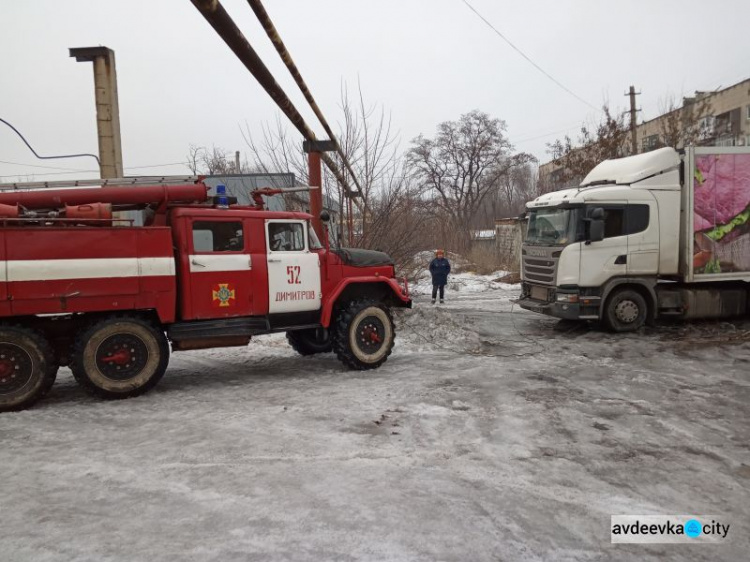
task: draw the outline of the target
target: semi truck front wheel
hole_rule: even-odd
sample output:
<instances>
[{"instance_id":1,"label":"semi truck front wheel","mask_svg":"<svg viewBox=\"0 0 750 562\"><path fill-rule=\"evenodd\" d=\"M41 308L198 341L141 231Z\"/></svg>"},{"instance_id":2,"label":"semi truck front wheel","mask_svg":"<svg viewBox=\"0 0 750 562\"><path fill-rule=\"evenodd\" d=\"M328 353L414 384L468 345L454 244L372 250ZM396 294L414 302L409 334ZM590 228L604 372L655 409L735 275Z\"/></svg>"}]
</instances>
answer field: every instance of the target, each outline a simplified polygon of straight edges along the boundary
<instances>
[{"instance_id":1,"label":"semi truck front wheel","mask_svg":"<svg viewBox=\"0 0 750 562\"><path fill-rule=\"evenodd\" d=\"M648 306L644 297L637 291L630 289L622 289L615 292L608 298L603 315L603 321L607 328L615 332L627 332L636 331L644 325L648 316Z\"/></svg>"},{"instance_id":2,"label":"semi truck front wheel","mask_svg":"<svg viewBox=\"0 0 750 562\"><path fill-rule=\"evenodd\" d=\"M375 369L384 363L391 352L394 344L395 331L392 317L388 308L385 304L375 301L365 299L352 302L338 313L334 328L333 348L339 360L351 368L359 370Z\"/></svg>"},{"instance_id":3,"label":"semi truck front wheel","mask_svg":"<svg viewBox=\"0 0 750 562\"><path fill-rule=\"evenodd\" d=\"M14 326L1 325L0 330L0 412L20 410L31 406L48 392L54 382L57 370L53 352L48 342L38 333L30 329Z\"/></svg>"},{"instance_id":4,"label":"semi truck front wheel","mask_svg":"<svg viewBox=\"0 0 750 562\"><path fill-rule=\"evenodd\" d=\"M165 373L169 358L169 346L164 332L143 320L135 318L109 318L95 324L80 334L76 340L72 361L70 367L78 383L89 393L107 399L116 399L132 397L145 393L156 385Z\"/></svg>"}]
</instances>

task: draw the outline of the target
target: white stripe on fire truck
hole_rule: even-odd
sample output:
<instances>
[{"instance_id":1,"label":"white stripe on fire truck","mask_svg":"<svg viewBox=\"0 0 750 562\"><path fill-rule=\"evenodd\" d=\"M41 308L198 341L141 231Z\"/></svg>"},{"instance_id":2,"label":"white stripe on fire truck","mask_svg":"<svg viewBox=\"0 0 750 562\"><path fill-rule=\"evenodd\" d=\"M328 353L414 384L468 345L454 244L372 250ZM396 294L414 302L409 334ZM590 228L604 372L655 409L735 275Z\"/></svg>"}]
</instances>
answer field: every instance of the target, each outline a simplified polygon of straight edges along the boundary
<instances>
[{"instance_id":1,"label":"white stripe on fire truck","mask_svg":"<svg viewBox=\"0 0 750 562\"><path fill-rule=\"evenodd\" d=\"M170 257L152 257L150 258L100 258L45 260L18 260L0 261L0 272L6 270L8 282L80 279L87 279L158 276L175 276L175 266L174 259Z\"/></svg>"},{"instance_id":2,"label":"white stripe on fire truck","mask_svg":"<svg viewBox=\"0 0 750 562\"><path fill-rule=\"evenodd\" d=\"M197 254L189 255L191 273L217 272L240 271L247 271L252 269L252 260L250 255L246 254L228 254L217 253L213 254Z\"/></svg>"}]
</instances>

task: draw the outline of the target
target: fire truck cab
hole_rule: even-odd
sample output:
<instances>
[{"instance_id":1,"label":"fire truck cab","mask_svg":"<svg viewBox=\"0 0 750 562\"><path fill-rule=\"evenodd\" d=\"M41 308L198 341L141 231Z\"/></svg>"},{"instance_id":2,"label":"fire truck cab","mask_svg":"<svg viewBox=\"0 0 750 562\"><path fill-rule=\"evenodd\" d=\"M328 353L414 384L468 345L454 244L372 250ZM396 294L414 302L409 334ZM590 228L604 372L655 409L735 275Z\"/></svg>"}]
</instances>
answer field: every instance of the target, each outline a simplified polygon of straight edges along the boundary
<instances>
[{"instance_id":1,"label":"fire truck cab","mask_svg":"<svg viewBox=\"0 0 750 562\"><path fill-rule=\"evenodd\" d=\"M15 191L0 194L0 411L24 409L49 392L59 366L69 366L79 384L90 393L105 398L124 398L139 395L154 387L166 371L170 351L247 345L253 336L284 331L292 347L303 356L333 351L347 367L361 370L379 367L391 353L395 336L391 307L411 307L407 286L396 280L393 261L382 252L354 249L332 249L320 241L311 224L311 214L265 211L262 205L240 206L209 201L205 185L199 179L188 185ZM149 217L144 227L134 227L112 218L112 210L141 209Z\"/></svg>"}]
</instances>

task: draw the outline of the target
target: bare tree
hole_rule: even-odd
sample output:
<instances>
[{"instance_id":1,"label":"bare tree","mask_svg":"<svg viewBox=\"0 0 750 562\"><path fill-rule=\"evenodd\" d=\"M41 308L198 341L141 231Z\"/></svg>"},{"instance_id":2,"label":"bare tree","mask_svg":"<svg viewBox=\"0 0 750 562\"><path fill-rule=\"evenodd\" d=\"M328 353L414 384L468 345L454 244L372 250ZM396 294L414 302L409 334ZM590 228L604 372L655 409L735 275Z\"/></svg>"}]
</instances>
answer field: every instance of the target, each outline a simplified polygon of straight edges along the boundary
<instances>
[{"instance_id":1,"label":"bare tree","mask_svg":"<svg viewBox=\"0 0 750 562\"><path fill-rule=\"evenodd\" d=\"M373 217L375 199L382 203L383 197L396 197L401 195L405 185L405 180L408 174L404 167L399 147L399 138L392 128L392 119L383 106L366 103L359 83L356 100L351 100L346 86L342 87L340 108L343 115L343 121L339 123L340 132L339 139L343 150L349 160L361 186L361 203L359 207L358 226L355 239L353 243L360 246L365 246L373 240L369 230L375 222L379 222L378 217Z\"/></svg>"},{"instance_id":2,"label":"bare tree","mask_svg":"<svg viewBox=\"0 0 750 562\"><path fill-rule=\"evenodd\" d=\"M208 148L191 144L187 158L187 164L193 174L212 175L225 175L251 173L255 171L253 167L249 165L247 161L241 162L238 169L236 160L230 152L222 148L214 146L209 150Z\"/></svg>"},{"instance_id":3,"label":"bare tree","mask_svg":"<svg viewBox=\"0 0 750 562\"><path fill-rule=\"evenodd\" d=\"M559 139L547 146L555 164L561 167L558 180L567 183L576 183L582 180L594 166L606 159L618 158L627 155L628 149L629 127L625 125L624 112L614 117L609 108L605 103L602 118L596 126L582 125L577 144L567 135L561 140Z\"/></svg>"},{"instance_id":4,"label":"bare tree","mask_svg":"<svg viewBox=\"0 0 750 562\"><path fill-rule=\"evenodd\" d=\"M399 139L392 127L391 118L382 106L366 103L360 87L354 97L350 96L346 87L342 87L340 104L341 118L337 125L339 141L355 173L362 189L361 196L352 207L353 237L344 237L347 245L380 249L387 252L400 264L406 264L416 252L424 248L425 238L422 234L427 215L424 203L414 186L412 174L406 166L399 145ZM308 181L307 156L303 153L300 139L290 133L278 117L273 125L264 124L260 138L254 137L246 124L243 134L249 147L251 160L256 167L266 172L291 172L304 183ZM348 201L341 185L324 170L324 191L330 198L329 202L338 202L340 219L348 214ZM338 155L332 155L337 161L347 178L347 174Z\"/></svg>"},{"instance_id":5,"label":"bare tree","mask_svg":"<svg viewBox=\"0 0 750 562\"><path fill-rule=\"evenodd\" d=\"M307 184L309 180L307 158L302 149L302 141L297 137L292 138L282 119L281 114L277 114L274 123L263 122L261 128L261 135L259 139L253 136L247 123L242 131L243 138L248 146L253 167L264 173L293 173L300 183Z\"/></svg>"},{"instance_id":6,"label":"bare tree","mask_svg":"<svg viewBox=\"0 0 750 562\"><path fill-rule=\"evenodd\" d=\"M453 243L462 251L468 248L472 221L488 199L502 189L503 182L513 168L524 165L534 158L524 153L512 155L512 147L505 134L506 126L504 122L478 110L462 115L457 121L447 121L439 125L436 137L432 139L417 136L409 153L409 160L415 171L425 194L448 223L443 225L443 229L453 234Z\"/></svg>"},{"instance_id":7,"label":"bare tree","mask_svg":"<svg viewBox=\"0 0 750 562\"><path fill-rule=\"evenodd\" d=\"M662 115L659 124L659 140L658 147L666 146L680 148L689 145L698 145L706 140L707 132L703 126L703 119L711 114L712 108L709 95L697 91L695 97L690 98L684 97L682 106L678 106L674 96L670 95L659 104Z\"/></svg>"},{"instance_id":8,"label":"bare tree","mask_svg":"<svg viewBox=\"0 0 750 562\"><path fill-rule=\"evenodd\" d=\"M502 177L497 191L491 194L486 202L479 210L472 222L472 228L479 229L486 229L493 228L496 219L517 216L523 211L526 202L540 195L538 191L537 170L536 161L532 161L515 167Z\"/></svg>"}]
</instances>

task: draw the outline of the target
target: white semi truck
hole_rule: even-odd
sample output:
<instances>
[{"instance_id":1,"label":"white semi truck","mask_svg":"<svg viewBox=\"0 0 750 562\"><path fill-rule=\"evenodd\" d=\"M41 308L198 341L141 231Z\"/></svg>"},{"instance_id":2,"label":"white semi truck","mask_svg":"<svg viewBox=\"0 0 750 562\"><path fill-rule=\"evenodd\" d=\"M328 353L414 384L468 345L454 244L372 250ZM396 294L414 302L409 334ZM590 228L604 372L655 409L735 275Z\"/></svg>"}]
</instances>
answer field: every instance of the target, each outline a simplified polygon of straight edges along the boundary
<instances>
[{"instance_id":1,"label":"white semi truck","mask_svg":"<svg viewBox=\"0 0 750 562\"><path fill-rule=\"evenodd\" d=\"M667 147L640 155L601 162L588 174L579 187L545 194L526 204L528 231L522 250L522 295L518 303L524 309L565 319L601 321L609 329L619 332L633 331L658 317L715 318L746 315L750 310L750 148L689 147L683 153Z\"/></svg>"}]
</instances>

